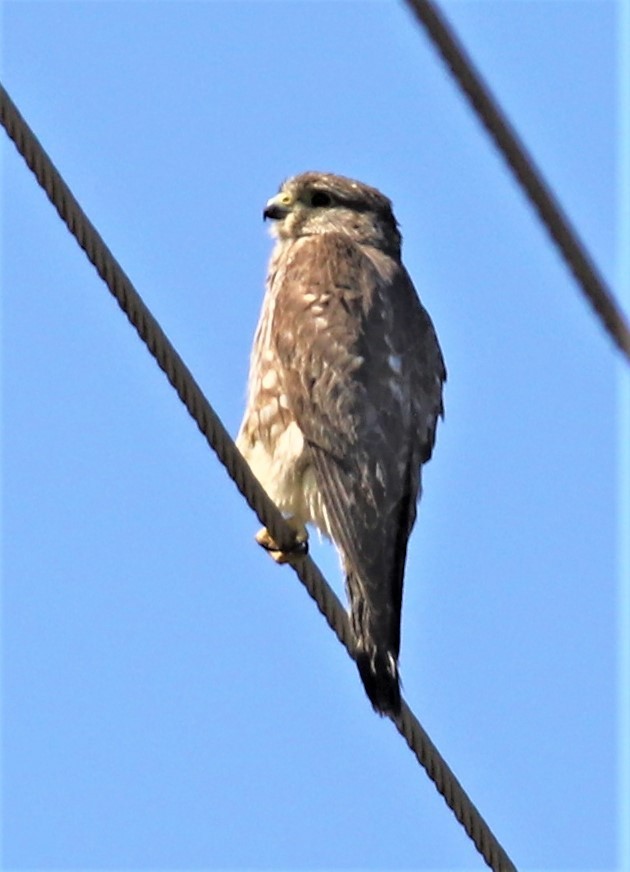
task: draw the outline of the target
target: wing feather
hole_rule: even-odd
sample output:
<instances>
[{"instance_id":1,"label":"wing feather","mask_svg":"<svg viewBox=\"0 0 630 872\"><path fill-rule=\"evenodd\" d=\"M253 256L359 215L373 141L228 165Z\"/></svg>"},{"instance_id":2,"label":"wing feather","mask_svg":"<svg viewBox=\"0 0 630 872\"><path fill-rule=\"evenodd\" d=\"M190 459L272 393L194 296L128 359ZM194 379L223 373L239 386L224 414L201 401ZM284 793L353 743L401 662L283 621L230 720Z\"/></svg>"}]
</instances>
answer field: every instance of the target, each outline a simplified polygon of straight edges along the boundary
<instances>
[{"instance_id":1,"label":"wing feather","mask_svg":"<svg viewBox=\"0 0 630 872\"><path fill-rule=\"evenodd\" d=\"M276 349L283 366L283 387L291 410L309 445L317 480L329 510L332 537L355 565L378 562L370 550L382 553L383 540L391 534L383 514L409 490L410 459L416 467L431 455L437 416L442 413L441 386L446 373L432 323L420 303L403 265L373 248L369 254L343 234L330 233L302 238L293 244L274 280L278 283L273 328ZM406 518L407 535L414 519ZM411 503L415 506L417 485Z\"/></svg>"},{"instance_id":2,"label":"wing feather","mask_svg":"<svg viewBox=\"0 0 630 872\"><path fill-rule=\"evenodd\" d=\"M432 454L437 417L442 414L442 384L446 375L435 331L402 264L378 249L357 245L346 234L328 233L297 239L291 245L273 279L275 302L272 333L282 367L284 392L290 409L304 437L315 479L326 509L327 531L341 551L352 605L353 628L359 640L373 627L385 637L373 643L381 650L389 650L397 659L400 641L400 614L407 541L415 520L421 466Z\"/></svg>"}]
</instances>

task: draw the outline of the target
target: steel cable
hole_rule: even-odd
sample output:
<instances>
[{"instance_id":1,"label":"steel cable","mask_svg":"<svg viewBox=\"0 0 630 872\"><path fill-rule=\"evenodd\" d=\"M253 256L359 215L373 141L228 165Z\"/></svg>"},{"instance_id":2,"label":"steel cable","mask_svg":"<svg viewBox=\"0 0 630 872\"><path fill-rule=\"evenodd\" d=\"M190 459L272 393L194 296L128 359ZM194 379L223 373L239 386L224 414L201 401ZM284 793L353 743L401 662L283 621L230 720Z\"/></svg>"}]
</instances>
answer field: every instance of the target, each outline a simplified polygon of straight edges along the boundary
<instances>
[{"instance_id":1,"label":"steel cable","mask_svg":"<svg viewBox=\"0 0 630 872\"><path fill-rule=\"evenodd\" d=\"M619 349L630 361L630 328L624 315L557 200L475 66L437 6L430 0L404 0L406 5L425 29L481 121L491 136L560 252L601 322Z\"/></svg>"}]
</instances>

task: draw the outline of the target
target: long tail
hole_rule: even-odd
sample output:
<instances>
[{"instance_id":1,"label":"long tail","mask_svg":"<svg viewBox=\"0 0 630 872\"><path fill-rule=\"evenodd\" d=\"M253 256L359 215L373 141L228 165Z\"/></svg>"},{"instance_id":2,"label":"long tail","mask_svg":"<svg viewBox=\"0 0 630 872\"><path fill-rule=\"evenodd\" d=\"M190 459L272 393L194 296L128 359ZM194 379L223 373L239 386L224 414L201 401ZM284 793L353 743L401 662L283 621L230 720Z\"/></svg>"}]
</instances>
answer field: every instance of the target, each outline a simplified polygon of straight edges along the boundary
<instances>
[{"instance_id":1,"label":"long tail","mask_svg":"<svg viewBox=\"0 0 630 872\"><path fill-rule=\"evenodd\" d=\"M373 596L377 591L370 591L353 572L346 576L351 609L351 620L355 642L355 653L358 670L367 695L376 712L382 715L396 715L400 712L401 702L400 682L397 662L400 643L400 601L397 597L392 601L390 592L378 591L381 596Z\"/></svg>"}]
</instances>

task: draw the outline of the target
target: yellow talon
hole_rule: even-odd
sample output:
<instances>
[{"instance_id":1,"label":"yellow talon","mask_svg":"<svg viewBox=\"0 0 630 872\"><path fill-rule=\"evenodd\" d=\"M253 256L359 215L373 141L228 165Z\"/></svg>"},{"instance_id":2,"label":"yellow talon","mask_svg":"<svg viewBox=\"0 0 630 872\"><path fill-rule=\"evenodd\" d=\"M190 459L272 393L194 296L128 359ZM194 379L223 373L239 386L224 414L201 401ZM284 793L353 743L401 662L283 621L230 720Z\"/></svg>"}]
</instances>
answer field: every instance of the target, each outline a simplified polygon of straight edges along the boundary
<instances>
[{"instance_id":1,"label":"yellow talon","mask_svg":"<svg viewBox=\"0 0 630 872\"><path fill-rule=\"evenodd\" d=\"M294 543L290 550L283 551L279 547L266 528L262 528L255 536L256 542L264 548L278 564L293 563L302 558L308 553L308 534L306 528L302 525L293 524L290 518L286 521L292 528L295 534Z\"/></svg>"}]
</instances>

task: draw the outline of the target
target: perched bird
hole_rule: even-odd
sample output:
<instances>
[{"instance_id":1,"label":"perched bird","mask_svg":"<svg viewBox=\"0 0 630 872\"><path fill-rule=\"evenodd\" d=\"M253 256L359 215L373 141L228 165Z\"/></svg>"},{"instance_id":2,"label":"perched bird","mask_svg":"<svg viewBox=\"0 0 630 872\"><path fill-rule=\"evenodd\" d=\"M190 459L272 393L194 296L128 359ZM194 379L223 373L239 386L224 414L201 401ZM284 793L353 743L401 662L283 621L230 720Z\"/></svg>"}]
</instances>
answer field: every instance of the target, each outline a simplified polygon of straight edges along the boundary
<instances>
[{"instance_id":1,"label":"perched bird","mask_svg":"<svg viewBox=\"0 0 630 872\"><path fill-rule=\"evenodd\" d=\"M421 466L431 458L438 417L443 415L442 389L447 373L431 319L422 306L401 259L401 237L390 201L373 187L332 173L306 172L287 180L263 211L277 240L271 257L264 300L252 350L247 407L236 443L258 479L296 531L296 553L282 553L265 529L256 537L281 563L306 550L306 523L312 523L337 545L345 574L357 665L367 694L376 712L395 715L400 711L399 651L403 580L408 540L416 517L416 505L421 489Z\"/></svg>"}]
</instances>

